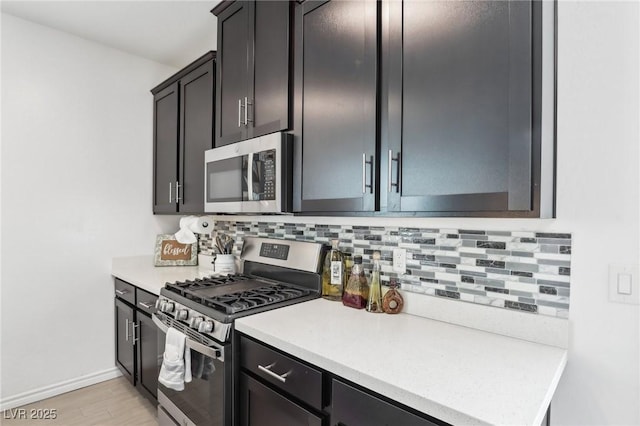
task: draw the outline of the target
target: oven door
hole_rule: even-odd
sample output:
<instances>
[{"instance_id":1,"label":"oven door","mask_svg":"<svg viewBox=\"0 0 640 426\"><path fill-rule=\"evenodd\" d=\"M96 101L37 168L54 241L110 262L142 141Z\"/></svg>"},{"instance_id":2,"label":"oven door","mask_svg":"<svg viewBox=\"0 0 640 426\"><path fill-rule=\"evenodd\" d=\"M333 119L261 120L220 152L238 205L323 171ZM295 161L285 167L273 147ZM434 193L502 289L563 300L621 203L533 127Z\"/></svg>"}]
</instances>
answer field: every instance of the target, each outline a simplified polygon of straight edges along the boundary
<instances>
[{"instance_id":1,"label":"oven door","mask_svg":"<svg viewBox=\"0 0 640 426\"><path fill-rule=\"evenodd\" d=\"M176 391L158 383L158 417L160 425L209 426L232 426L232 373L231 362L225 362L225 354L231 354L230 344L224 345L214 342L210 342L206 345L187 337L186 344L191 350L191 359L192 381L185 384L184 390ZM158 353L163 354L168 326L154 314L153 319L159 330L158 345ZM163 361L159 357L159 365Z\"/></svg>"}]
</instances>

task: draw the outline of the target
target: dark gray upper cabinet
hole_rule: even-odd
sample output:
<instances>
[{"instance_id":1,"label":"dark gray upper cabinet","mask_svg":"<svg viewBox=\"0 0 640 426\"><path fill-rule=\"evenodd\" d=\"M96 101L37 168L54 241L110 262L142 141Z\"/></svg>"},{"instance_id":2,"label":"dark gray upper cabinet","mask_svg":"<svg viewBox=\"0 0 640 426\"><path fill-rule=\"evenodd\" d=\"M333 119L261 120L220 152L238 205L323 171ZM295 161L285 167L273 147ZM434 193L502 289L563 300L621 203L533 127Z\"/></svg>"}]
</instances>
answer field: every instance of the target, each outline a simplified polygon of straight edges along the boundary
<instances>
[{"instance_id":1,"label":"dark gray upper cabinet","mask_svg":"<svg viewBox=\"0 0 640 426\"><path fill-rule=\"evenodd\" d=\"M234 3L218 16L217 39L218 64L216 88L216 129L215 146L221 146L247 138L247 129L243 123L244 119L242 107L245 97L248 97L248 72L249 2L239 1Z\"/></svg>"},{"instance_id":2,"label":"dark gray upper cabinet","mask_svg":"<svg viewBox=\"0 0 640 426\"><path fill-rule=\"evenodd\" d=\"M213 111L214 99L213 94L215 73L213 59L200 66L180 80L180 107L182 119L180 129L180 150L179 175L181 179L181 190L179 194L179 212L184 213L204 213L204 151L213 148L214 134L214 115Z\"/></svg>"},{"instance_id":3,"label":"dark gray upper cabinet","mask_svg":"<svg viewBox=\"0 0 640 426\"><path fill-rule=\"evenodd\" d=\"M381 203L388 212L421 212L435 215L540 216L541 152L541 104L542 82L541 53L541 2L516 1L405 1L384 3L382 9L382 66L383 70L381 151L382 181Z\"/></svg>"},{"instance_id":4,"label":"dark gray upper cabinet","mask_svg":"<svg viewBox=\"0 0 640 426\"><path fill-rule=\"evenodd\" d=\"M212 11L218 18L218 71L216 105L216 147L246 139L259 136L289 128L290 80L290 14L291 4L287 1L236 1L234 2L223 2Z\"/></svg>"},{"instance_id":5,"label":"dark gray upper cabinet","mask_svg":"<svg viewBox=\"0 0 640 426\"><path fill-rule=\"evenodd\" d=\"M306 1L295 6L295 68L294 127L295 142L294 189L294 211L306 213L339 212L373 212L394 215L527 217L553 217L554 181L555 60L554 3L534 1L385 1L359 2Z\"/></svg>"},{"instance_id":6,"label":"dark gray upper cabinet","mask_svg":"<svg viewBox=\"0 0 640 426\"><path fill-rule=\"evenodd\" d=\"M294 191L294 211L311 212L351 212L374 211L377 207L376 95L377 87L377 3L368 1L307 1L295 7L295 113L294 182L299 182Z\"/></svg>"},{"instance_id":7,"label":"dark gray upper cabinet","mask_svg":"<svg viewBox=\"0 0 640 426\"><path fill-rule=\"evenodd\" d=\"M179 123L179 96L178 83L176 82L154 94L154 188L153 213L176 213L178 205L174 202L175 184L178 180L178 172L177 168L178 158Z\"/></svg>"},{"instance_id":8,"label":"dark gray upper cabinet","mask_svg":"<svg viewBox=\"0 0 640 426\"><path fill-rule=\"evenodd\" d=\"M214 94L215 60L216 52L209 52L168 79L152 90L154 97L154 189L153 213L204 213L204 151L213 148L214 132Z\"/></svg>"}]
</instances>

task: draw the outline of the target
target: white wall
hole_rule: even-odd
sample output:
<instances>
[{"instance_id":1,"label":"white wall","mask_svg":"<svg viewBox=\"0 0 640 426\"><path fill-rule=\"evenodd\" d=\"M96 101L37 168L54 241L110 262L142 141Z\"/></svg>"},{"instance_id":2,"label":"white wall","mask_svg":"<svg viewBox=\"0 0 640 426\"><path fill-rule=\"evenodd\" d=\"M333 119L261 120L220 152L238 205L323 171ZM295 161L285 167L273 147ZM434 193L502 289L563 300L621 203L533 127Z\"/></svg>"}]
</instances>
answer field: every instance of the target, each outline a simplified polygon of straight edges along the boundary
<instances>
[{"instance_id":1,"label":"white wall","mask_svg":"<svg viewBox=\"0 0 640 426\"><path fill-rule=\"evenodd\" d=\"M114 361L113 285L110 274L112 256L152 254L156 233L176 231L177 217L152 217L152 97L149 90L177 70L7 15L2 14L2 226L1 327L2 402L23 393L113 369Z\"/></svg>"},{"instance_id":2,"label":"white wall","mask_svg":"<svg viewBox=\"0 0 640 426\"><path fill-rule=\"evenodd\" d=\"M640 45L639 41L640 9L638 2L561 2L559 6L558 147L558 221L571 226L575 239L572 257L571 314L572 329L569 362L554 405L555 423L579 425L640 425L640 310L638 306L607 302L607 265L614 263L638 263L640 258L639 202L640 88Z\"/></svg>"}]
</instances>

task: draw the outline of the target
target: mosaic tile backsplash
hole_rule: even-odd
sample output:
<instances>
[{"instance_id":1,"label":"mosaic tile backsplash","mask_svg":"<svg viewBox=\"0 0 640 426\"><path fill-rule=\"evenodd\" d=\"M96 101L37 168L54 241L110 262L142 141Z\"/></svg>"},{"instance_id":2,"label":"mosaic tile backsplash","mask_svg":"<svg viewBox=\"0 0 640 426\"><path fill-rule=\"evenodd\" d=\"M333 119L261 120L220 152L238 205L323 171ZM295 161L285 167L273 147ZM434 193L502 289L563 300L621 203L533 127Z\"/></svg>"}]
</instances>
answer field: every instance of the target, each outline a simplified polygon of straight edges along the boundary
<instances>
[{"instance_id":1,"label":"mosaic tile backsplash","mask_svg":"<svg viewBox=\"0 0 640 426\"><path fill-rule=\"evenodd\" d=\"M568 318L570 294L571 250L571 234L563 233L514 232L502 231L339 225L226 221L215 221L216 232L227 234L236 240L234 252L239 256L244 236L252 236L322 242L329 244L332 239L339 239L341 251L362 255L366 272L371 270L371 256L374 250L381 251L381 280L387 285L390 278L396 278L404 291L556 317ZM407 253L407 274L398 274L392 271L393 248L405 248ZM200 235L199 252L207 254L215 253L210 236Z\"/></svg>"}]
</instances>

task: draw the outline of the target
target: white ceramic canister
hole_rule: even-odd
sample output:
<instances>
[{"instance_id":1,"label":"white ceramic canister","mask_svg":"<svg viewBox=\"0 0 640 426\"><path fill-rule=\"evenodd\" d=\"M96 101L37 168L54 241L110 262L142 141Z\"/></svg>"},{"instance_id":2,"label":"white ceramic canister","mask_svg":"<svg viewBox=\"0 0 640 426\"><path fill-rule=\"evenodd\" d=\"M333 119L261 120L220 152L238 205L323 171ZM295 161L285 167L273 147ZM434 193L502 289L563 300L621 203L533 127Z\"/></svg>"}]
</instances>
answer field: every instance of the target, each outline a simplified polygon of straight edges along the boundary
<instances>
[{"instance_id":1,"label":"white ceramic canister","mask_svg":"<svg viewBox=\"0 0 640 426\"><path fill-rule=\"evenodd\" d=\"M232 254L218 254L214 256L213 265L213 269L215 273L224 274L235 274L236 272L235 256Z\"/></svg>"}]
</instances>

